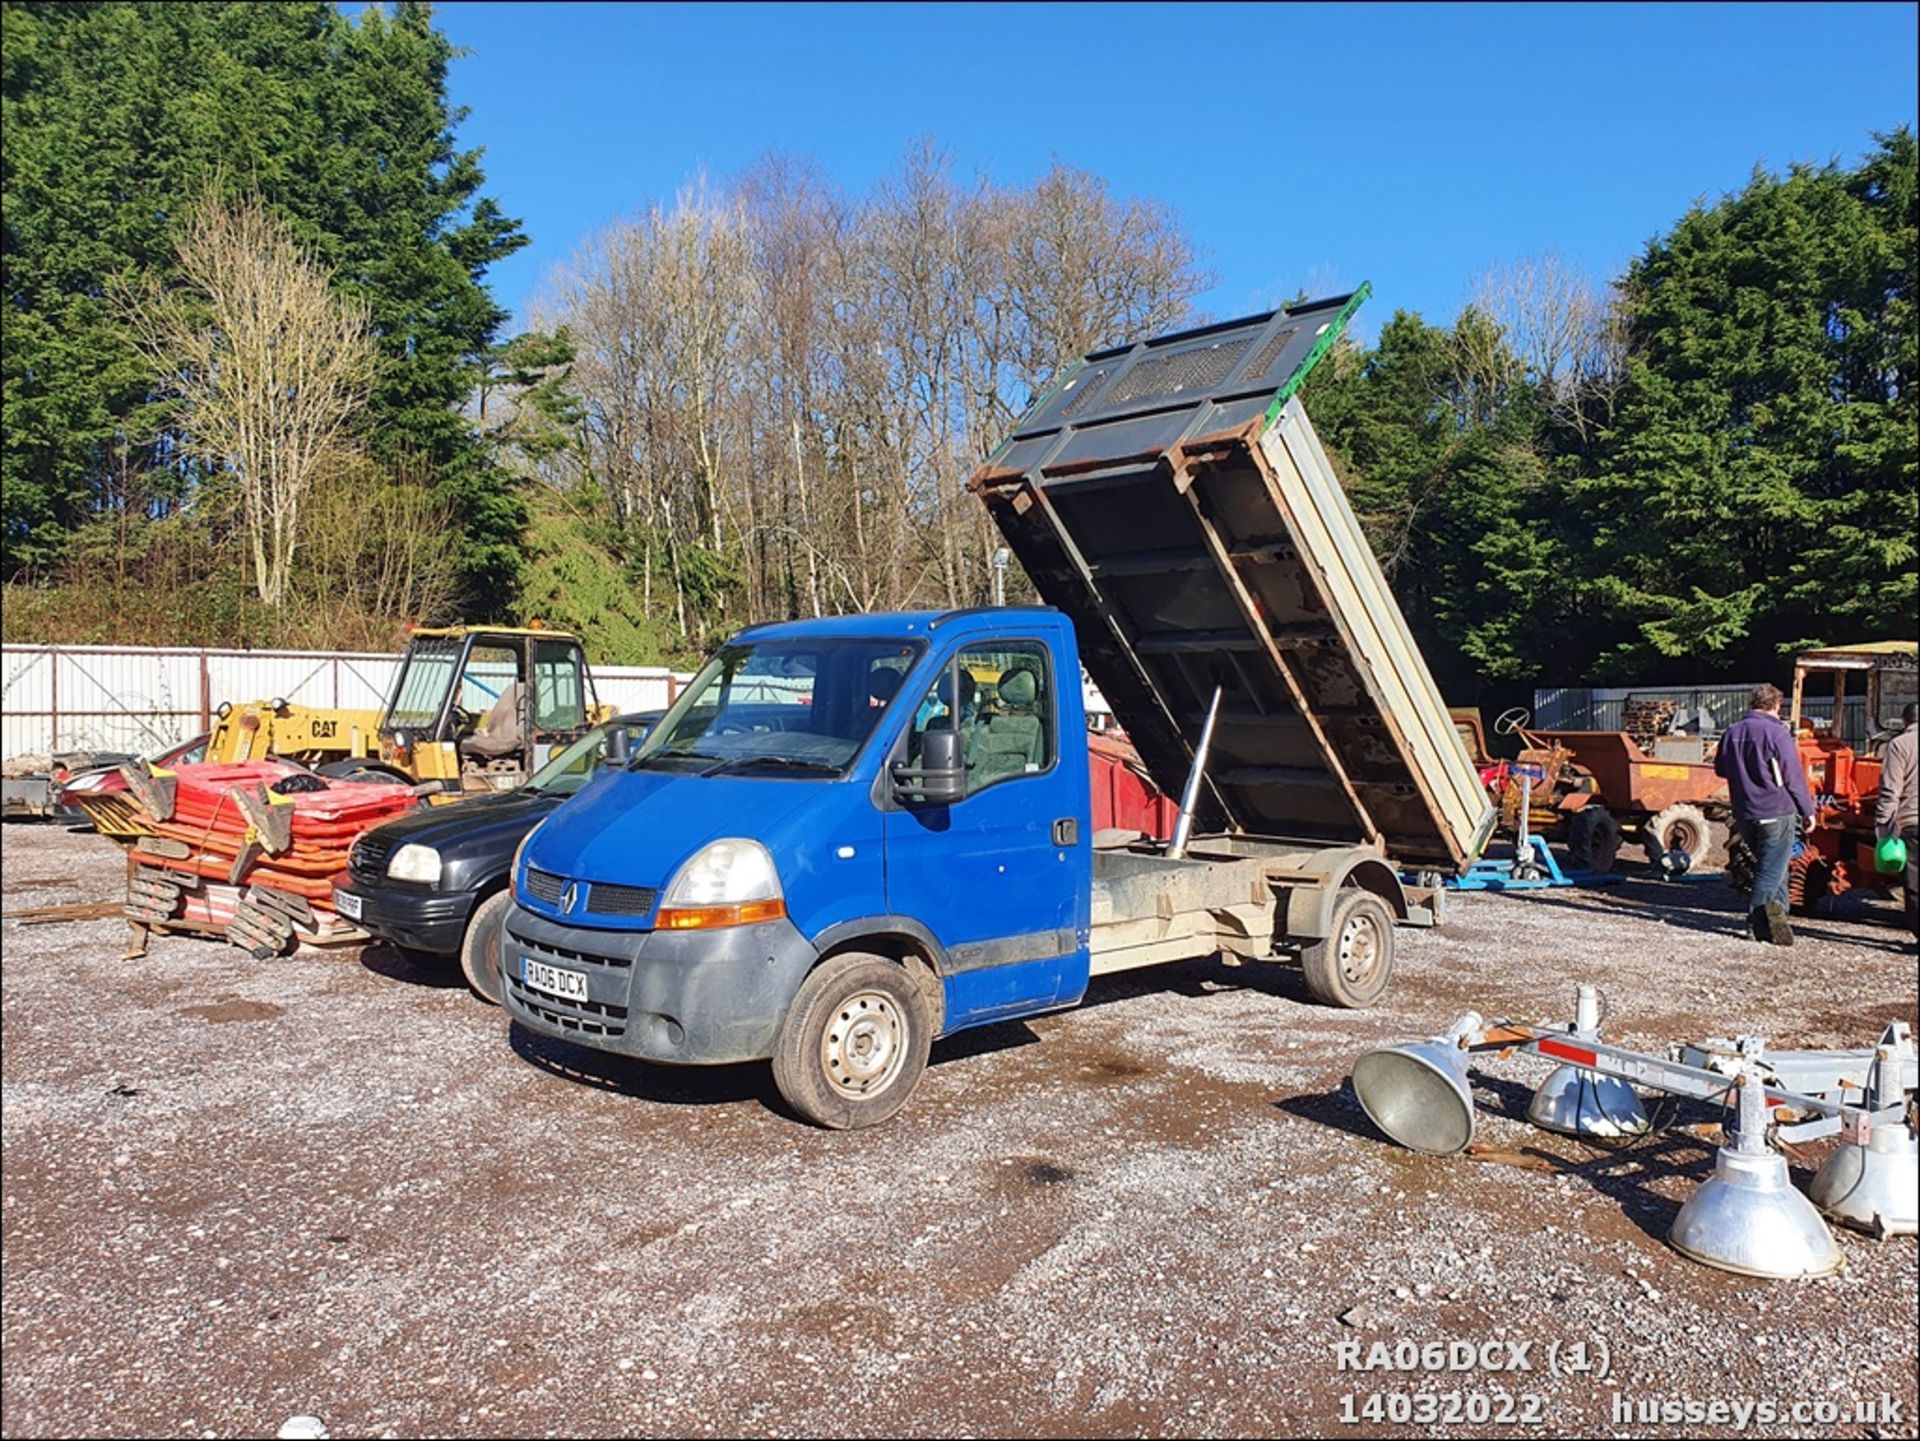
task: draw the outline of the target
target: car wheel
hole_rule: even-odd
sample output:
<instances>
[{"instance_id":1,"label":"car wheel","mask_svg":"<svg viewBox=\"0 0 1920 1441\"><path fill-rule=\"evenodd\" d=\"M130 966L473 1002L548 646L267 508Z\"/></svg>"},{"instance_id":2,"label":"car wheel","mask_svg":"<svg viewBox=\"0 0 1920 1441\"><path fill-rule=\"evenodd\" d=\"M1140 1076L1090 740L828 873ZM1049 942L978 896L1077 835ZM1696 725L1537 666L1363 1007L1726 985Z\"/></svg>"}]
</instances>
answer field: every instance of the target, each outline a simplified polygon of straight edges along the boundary
<instances>
[{"instance_id":1,"label":"car wheel","mask_svg":"<svg viewBox=\"0 0 1920 1441\"><path fill-rule=\"evenodd\" d=\"M847 952L827 960L810 973L797 992L775 1044L772 1075L782 1096L803 1119L830 1129L854 1129L875 1125L891 1117L907 1100L925 1069L932 1037L921 987L905 967L879 956Z\"/></svg>"},{"instance_id":2,"label":"car wheel","mask_svg":"<svg viewBox=\"0 0 1920 1441\"><path fill-rule=\"evenodd\" d=\"M477 997L494 1005L502 1004L503 984L501 967L505 917L513 902L510 890L502 890L488 897L478 906L466 929L460 949L461 968L469 986Z\"/></svg>"}]
</instances>

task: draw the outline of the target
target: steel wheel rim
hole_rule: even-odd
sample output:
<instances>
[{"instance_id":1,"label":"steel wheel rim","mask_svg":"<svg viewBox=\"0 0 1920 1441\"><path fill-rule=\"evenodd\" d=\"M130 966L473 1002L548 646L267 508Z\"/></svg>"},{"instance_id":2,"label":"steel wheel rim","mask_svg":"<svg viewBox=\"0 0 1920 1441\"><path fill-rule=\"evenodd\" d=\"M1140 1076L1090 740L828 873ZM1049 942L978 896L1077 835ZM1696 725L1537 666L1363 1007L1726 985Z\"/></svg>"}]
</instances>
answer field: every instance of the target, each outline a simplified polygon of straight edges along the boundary
<instances>
[{"instance_id":1,"label":"steel wheel rim","mask_svg":"<svg viewBox=\"0 0 1920 1441\"><path fill-rule=\"evenodd\" d=\"M907 1057L907 1020L894 999L879 991L859 991L838 1004L823 1033L820 1057L824 1073L837 1090L856 1097L885 1090L900 1074Z\"/></svg>"},{"instance_id":2,"label":"steel wheel rim","mask_svg":"<svg viewBox=\"0 0 1920 1441\"><path fill-rule=\"evenodd\" d=\"M1380 967L1383 949L1374 919L1370 915L1360 914L1349 918L1342 928L1337 948L1340 968L1344 977L1356 987L1362 987L1372 980Z\"/></svg>"}]
</instances>

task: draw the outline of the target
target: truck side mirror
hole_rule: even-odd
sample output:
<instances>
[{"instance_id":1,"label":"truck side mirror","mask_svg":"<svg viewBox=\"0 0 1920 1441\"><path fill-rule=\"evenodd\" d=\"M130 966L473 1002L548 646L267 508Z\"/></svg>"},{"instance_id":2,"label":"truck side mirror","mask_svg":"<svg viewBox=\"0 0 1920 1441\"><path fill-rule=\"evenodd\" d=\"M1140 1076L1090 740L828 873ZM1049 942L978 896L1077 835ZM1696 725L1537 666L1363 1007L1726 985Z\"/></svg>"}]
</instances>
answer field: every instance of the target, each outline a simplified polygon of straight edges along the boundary
<instances>
[{"instance_id":1,"label":"truck side mirror","mask_svg":"<svg viewBox=\"0 0 1920 1441\"><path fill-rule=\"evenodd\" d=\"M630 734L624 725L615 724L609 731L606 738L604 764L610 767L623 768L629 763L631 749Z\"/></svg>"},{"instance_id":2,"label":"truck side mirror","mask_svg":"<svg viewBox=\"0 0 1920 1441\"><path fill-rule=\"evenodd\" d=\"M892 769L893 794L897 802L907 806L948 804L964 797L966 784L965 764L960 734L954 728L931 728L923 734L920 764L916 767L897 766Z\"/></svg>"}]
</instances>

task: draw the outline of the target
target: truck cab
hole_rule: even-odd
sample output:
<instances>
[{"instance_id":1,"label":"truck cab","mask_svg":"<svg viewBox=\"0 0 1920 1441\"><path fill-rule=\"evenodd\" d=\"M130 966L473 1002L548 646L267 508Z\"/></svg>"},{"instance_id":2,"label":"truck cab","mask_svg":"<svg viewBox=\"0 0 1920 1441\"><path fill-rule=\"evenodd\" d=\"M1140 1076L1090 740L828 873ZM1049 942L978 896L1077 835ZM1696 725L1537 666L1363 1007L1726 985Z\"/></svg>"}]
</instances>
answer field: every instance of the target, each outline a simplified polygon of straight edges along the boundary
<instances>
[{"instance_id":1,"label":"truck cab","mask_svg":"<svg viewBox=\"0 0 1920 1441\"><path fill-rule=\"evenodd\" d=\"M530 835L515 865L515 903L505 927L506 1006L532 1028L657 1062L710 1063L772 1058L786 1013L825 957L873 958L849 999L857 1012L829 1065L865 1082L888 1081L938 1034L1077 1002L1088 984L1091 893L1090 787L1076 649L1067 617L1043 608L883 615L760 626L739 633L709 661L624 768L598 777ZM827 1092L800 1105L845 1118L863 1109Z\"/></svg>"}]
</instances>

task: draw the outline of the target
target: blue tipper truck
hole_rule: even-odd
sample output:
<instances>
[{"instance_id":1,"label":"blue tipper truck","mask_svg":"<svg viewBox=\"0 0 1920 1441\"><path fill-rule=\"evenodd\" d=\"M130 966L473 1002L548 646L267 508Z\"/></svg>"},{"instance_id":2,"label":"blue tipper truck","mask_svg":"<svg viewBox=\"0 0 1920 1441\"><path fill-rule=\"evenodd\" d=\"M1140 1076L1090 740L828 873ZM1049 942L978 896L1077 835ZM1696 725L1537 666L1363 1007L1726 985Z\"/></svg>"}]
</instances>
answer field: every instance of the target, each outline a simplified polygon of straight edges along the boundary
<instances>
[{"instance_id":1,"label":"blue tipper truck","mask_svg":"<svg viewBox=\"0 0 1920 1441\"><path fill-rule=\"evenodd\" d=\"M1299 963L1312 995L1335 1006L1367 1006L1387 988L1397 926L1438 922L1441 874L1466 867L1493 825L1489 802L1294 391L1342 329L1363 292L1090 355L1041 398L971 482L1047 605L868 615L749 626L720 647L654 730L537 827L517 854L502 949L506 1009L528 1031L651 1062L695 1065L770 1059L779 1092L802 1118L834 1129L873 1125L894 1113L918 1083L937 1036L1075 1005L1100 974L1208 956ZM1082 661L1165 791L1185 796L1173 841L1090 831Z\"/></svg>"}]
</instances>

